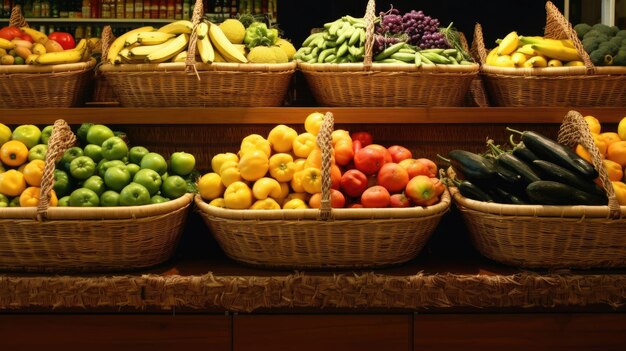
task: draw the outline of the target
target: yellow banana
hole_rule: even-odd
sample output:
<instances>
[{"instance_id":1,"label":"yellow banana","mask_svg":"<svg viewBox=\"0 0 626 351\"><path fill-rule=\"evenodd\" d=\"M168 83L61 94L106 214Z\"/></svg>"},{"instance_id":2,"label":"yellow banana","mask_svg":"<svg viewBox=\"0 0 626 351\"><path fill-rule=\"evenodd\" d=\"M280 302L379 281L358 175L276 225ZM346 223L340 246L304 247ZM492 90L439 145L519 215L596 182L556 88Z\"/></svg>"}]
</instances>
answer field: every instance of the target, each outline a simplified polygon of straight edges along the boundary
<instances>
[{"instance_id":1,"label":"yellow banana","mask_svg":"<svg viewBox=\"0 0 626 351\"><path fill-rule=\"evenodd\" d=\"M500 43L499 42L497 54L500 55L509 55L513 53L518 47L519 39L518 35L516 31L512 31L504 37Z\"/></svg>"},{"instance_id":2,"label":"yellow banana","mask_svg":"<svg viewBox=\"0 0 626 351\"><path fill-rule=\"evenodd\" d=\"M531 48L532 44L525 44L517 49L516 52L522 53L529 56L534 56L538 54Z\"/></svg>"},{"instance_id":3,"label":"yellow banana","mask_svg":"<svg viewBox=\"0 0 626 351\"><path fill-rule=\"evenodd\" d=\"M143 45L156 45L161 44L177 36L175 34L158 32L141 32L137 34L137 42Z\"/></svg>"},{"instance_id":4,"label":"yellow banana","mask_svg":"<svg viewBox=\"0 0 626 351\"><path fill-rule=\"evenodd\" d=\"M179 20L174 22L167 24L159 28L156 32L169 33L177 35L182 34L191 34L193 27L193 22L186 20Z\"/></svg>"},{"instance_id":5,"label":"yellow banana","mask_svg":"<svg viewBox=\"0 0 626 351\"><path fill-rule=\"evenodd\" d=\"M228 39L221 28L219 26L209 22L209 35L211 42L224 59L228 62L237 62L244 63L248 62L247 58L235 47L233 45Z\"/></svg>"},{"instance_id":6,"label":"yellow banana","mask_svg":"<svg viewBox=\"0 0 626 351\"><path fill-rule=\"evenodd\" d=\"M107 55L106 62L113 63L116 58L118 54L123 48L125 45L126 40L129 36L140 32L151 31L155 29L151 26L141 27L127 32L116 38L110 46Z\"/></svg>"},{"instance_id":7,"label":"yellow banana","mask_svg":"<svg viewBox=\"0 0 626 351\"><path fill-rule=\"evenodd\" d=\"M496 56L492 63L494 66L505 67L515 67L515 65L510 55L499 55L501 56Z\"/></svg>"},{"instance_id":8,"label":"yellow banana","mask_svg":"<svg viewBox=\"0 0 626 351\"><path fill-rule=\"evenodd\" d=\"M547 61L544 57L540 56L534 56L530 58L522 65L527 68L540 67L547 67Z\"/></svg>"},{"instance_id":9,"label":"yellow banana","mask_svg":"<svg viewBox=\"0 0 626 351\"><path fill-rule=\"evenodd\" d=\"M563 64L560 60L554 59L550 59L547 64L549 68L550 67L559 67L563 66Z\"/></svg>"},{"instance_id":10,"label":"yellow banana","mask_svg":"<svg viewBox=\"0 0 626 351\"><path fill-rule=\"evenodd\" d=\"M83 38L79 40L79 41L76 45L74 49L81 49L87 46L87 39Z\"/></svg>"},{"instance_id":11,"label":"yellow banana","mask_svg":"<svg viewBox=\"0 0 626 351\"><path fill-rule=\"evenodd\" d=\"M206 22L202 22L200 23L199 23L196 29L197 37L198 39L202 39L208 35L209 26Z\"/></svg>"},{"instance_id":12,"label":"yellow banana","mask_svg":"<svg viewBox=\"0 0 626 351\"><path fill-rule=\"evenodd\" d=\"M150 54L163 48L167 47L172 40L174 40L175 39L171 39L163 43L155 45L139 45L130 49L130 55L128 56L135 57L139 57L144 58Z\"/></svg>"},{"instance_id":13,"label":"yellow banana","mask_svg":"<svg viewBox=\"0 0 626 351\"><path fill-rule=\"evenodd\" d=\"M496 47L490 51L486 57L485 62L485 63L489 65L493 65L494 61L497 56L497 52L498 48Z\"/></svg>"},{"instance_id":14,"label":"yellow banana","mask_svg":"<svg viewBox=\"0 0 626 351\"><path fill-rule=\"evenodd\" d=\"M524 53L518 52L516 52L511 55L511 58L516 67L521 67L527 59L527 57Z\"/></svg>"},{"instance_id":15,"label":"yellow banana","mask_svg":"<svg viewBox=\"0 0 626 351\"><path fill-rule=\"evenodd\" d=\"M10 41L3 38L0 38L0 48L7 50L10 50L15 48L16 46L16 44Z\"/></svg>"},{"instance_id":16,"label":"yellow banana","mask_svg":"<svg viewBox=\"0 0 626 351\"><path fill-rule=\"evenodd\" d=\"M34 61L38 64L61 64L74 63L78 62L82 59L85 49L80 50L66 50L59 52L50 52L43 54L39 55Z\"/></svg>"},{"instance_id":17,"label":"yellow banana","mask_svg":"<svg viewBox=\"0 0 626 351\"><path fill-rule=\"evenodd\" d=\"M566 63L563 65L569 67L576 66L584 66L584 62L580 61L570 61Z\"/></svg>"},{"instance_id":18,"label":"yellow banana","mask_svg":"<svg viewBox=\"0 0 626 351\"><path fill-rule=\"evenodd\" d=\"M215 59L215 52L213 47L209 39L208 35L203 38L196 41L197 45L197 49L203 63L212 63Z\"/></svg>"},{"instance_id":19,"label":"yellow banana","mask_svg":"<svg viewBox=\"0 0 626 351\"><path fill-rule=\"evenodd\" d=\"M551 58L557 59L563 61L573 61L580 60L580 57L576 49L570 48L560 45L533 44L530 47L534 50L540 55Z\"/></svg>"},{"instance_id":20,"label":"yellow banana","mask_svg":"<svg viewBox=\"0 0 626 351\"><path fill-rule=\"evenodd\" d=\"M28 64L36 64L36 61L39 56L39 54L31 54L25 59L25 63Z\"/></svg>"},{"instance_id":21,"label":"yellow banana","mask_svg":"<svg viewBox=\"0 0 626 351\"><path fill-rule=\"evenodd\" d=\"M187 55L187 51L183 51L178 54L172 59L172 62L185 62L186 60Z\"/></svg>"},{"instance_id":22,"label":"yellow banana","mask_svg":"<svg viewBox=\"0 0 626 351\"><path fill-rule=\"evenodd\" d=\"M45 43L48 39L47 35L44 33L35 29L28 27L21 27L20 29L33 38L34 42Z\"/></svg>"},{"instance_id":23,"label":"yellow banana","mask_svg":"<svg viewBox=\"0 0 626 351\"><path fill-rule=\"evenodd\" d=\"M575 48L571 39L555 39L547 38L539 36L519 36L520 45L537 44L559 45L571 48Z\"/></svg>"},{"instance_id":24,"label":"yellow banana","mask_svg":"<svg viewBox=\"0 0 626 351\"><path fill-rule=\"evenodd\" d=\"M189 34L180 34L179 36L169 42L167 46L149 54L146 58L148 62L153 63L159 63L167 61L174 57L182 51L184 51L187 46L189 38Z\"/></svg>"}]
</instances>

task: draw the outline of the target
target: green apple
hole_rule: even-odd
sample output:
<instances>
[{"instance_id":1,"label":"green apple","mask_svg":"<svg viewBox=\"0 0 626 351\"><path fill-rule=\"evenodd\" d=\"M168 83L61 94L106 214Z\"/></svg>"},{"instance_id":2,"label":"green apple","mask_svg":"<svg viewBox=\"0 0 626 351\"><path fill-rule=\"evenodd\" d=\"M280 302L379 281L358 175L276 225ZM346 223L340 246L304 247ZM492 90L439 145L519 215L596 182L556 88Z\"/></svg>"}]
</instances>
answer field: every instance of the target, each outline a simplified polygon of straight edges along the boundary
<instances>
[{"instance_id":1,"label":"green apple","mask_svg":"<svg viewBox=\"0 0 626 351\"><path fill-rule=\"evenodd\" d=\"M89 157L96 163L100 162L103 158L102 151L102 147L98 145L94 144L86 144L83 149L83 153L84 155Z\"/></svg>"},{"instance_id":2,"label":"green apple","mask_svg":"<svg viewBox=\"0 0 626 351\"><path fill-rule=\"evenodd\" d=\"M143 156L144 156L149 153L148 149L142 146L134 146L129 149L129 161L132 163L137 164L139 165Z\"/></svg>"},{"instance_id":3,"label":"green apple","mask_svg":"<svg viewBox=\"0 0 626 351\"><path fill-rule=\"evenodd\" d=\"M119 200L120 206L134 206L145 205L150 204L151 197L149 191L142 185L134 182L133 181L121 190Z\"/></svg>"},{"instance_id":4,"label":"green apple","mask_svg":"<svg viewBox=\"0 0 626 351\"><path fill-rule=\"evenodd\" d=\"M1 145L10 140L11 140L12 131L11 130L8 126L2 123L0 123L0 145Z\"/></svg>"},{"instance_id":5,"label":"green apple","mask_svg":"<svg viewBox=\"0 0 626 351\"><path fill-rule=\"evenodd\" d=\"M0 208L5 207L9 207L9 202L10 202L9 198L5 195L1 193L0 194Z\"/></svg>"},{"instance_id":6,"label":"green apple","mask_svg":"<svg viewBox=\"0 0 626 351\"><path fill-rule=\"evenodd\" d=\"M46 144L47 146L50 137L52 133L53 129L53 125L48 125L42 129L41 132L40 140L42 144Z\"/></svg>"},{"instance_id":7,"label":"green apple","mask_svg":"<svg viewBox=\"0 0 626 351\"><path fill-rule=\"evenodd\" d=\"M161 193L166 197L171 199L175 199L180 197L184 195L187 191L187 183L183 177L176 175L171 175L166 178L163 182L161 186Z\"/></svg>"},{"instance_id":8,"label":"green apple","mask_svg":"<svg viewBox=\"0 0 626 351\"><path fill-rule=\"evenodd\" d=\"M46 161L45 160L45 158L47 151L48 148L46 144L38 144L29 150L28 156L28 160L31 161L37 159Z\"/></svg>"},{"instance_id":9,"label":"green apple","mask_svg":"<svg viewBox=\"0 0 626 351\"><path fill-rule=\"evenodd\" d=\"M146 168L154 170L161 175L167 172L168 167L167 162L163 156L155 152L150 152L141 159L140 166L142 169Z\"/></svg>"},{"instance_id":10,"label":"green apple","mask_svg":"<svg viewBox=\"0 0 626 351\"><path fill-rule=\"evenodd\" d=\"M117 191L120 191L131 182L131 177L129 172L125 166L115 166L109 168L105 171L104 180L105 185L110 189Z\"/></svg>"},{"instance_id":11,"label":"green apple","mask_svg":"<svg viewBox=\"0 0 626 351\"><path fill-rule=\"evenodd\" d=\"M126 168L129 172L131 176L132 179L136 173L141 169L139 165L134 163L127 163L126 166Z\"/></svg>"},{"instance_id":12,"label":"green apple","mask_svg":"<svg viewBox=\"0 0 626 351\"><path fill-rule=\"evenodd\" d=\"M21 197L17 196L13 198L12 198L9 203L9 207L20 207L20 203L19 198Z\"/></svg>"},{"instance_id":13,"label":"green apple","mask_svg":"<svg viewBox=\"0 0 626 351\"><path fill-rule=\"evenodd\" d=\"M196 165L196 161L194 155L186 152L179 151L171 154L170 159L170 167L171 173L182 176L186 176L192 172Z\"/></svg>"},{"instance_id":14,"label":"green apple","mask_svg":"<svg viewBox=\"0 0 626 351\"><path fill-rule=\"evenodd\" d=\"M100 124L95 124L88 128L86 135L87 142L92 144L101 145L106 140L114 136L113 132L108 126Z\"/></svg>"},{"instance_id":15,"label":"green apple","mask_svg":"<svg viewBox=\"0 0 626 351\"><path fill-rule=\"evenodd\" d=\"M88 178L83 182L82 187L92 190L100 197L104 193L106 189L104 180L100 176L96 175L92 175L92 176Z\"/></svg>"},{"instance_id":16,"label":"green apple","mask_svg":"<svg viewBox=\"0 0 626 351\"><path fill-rule=\"evenodd\" d=\"M99 206L99 198L97 194L93 190L89 189L82 187L84 188L79 188L73 191L70 196L69 201L69 205L73 207L95 207Z\"/></svg>"},{"instance_id":17,"label":"green apple","mask_svg":"<svg viewBox=\"0 0 626 351\"><path fill-rule=\"evenodd\" d=\"M67 195L62 197L58 200L58 206L61 207L66 207L70 206L69 201L71 196Z\"/></svg>"},{"instance_id":18,"label":"green apple","mask_svg":"<svg viewBox=\"0 0 626 351\"><path fill-rule=\"evenodd\" d=\"M93 125L93 123L82 123L79 127L76 133L78 139L81 143L85 144L87 141L87 135L88 131Z\"/></svg>"},{"instance_id":19,"label":"green apple","mask_svg":"<svg viewBox=\"0 0 626 351\"><path fill-rule=\"evenodd\" d=\"M27 147L29 149L36 145L40 143L41 135L41 130L37 126L30 124L26 124L24 125L20 125L14 129L12 135L12 139L22 141Z\"/></svg>"},{"instance_id":20,"label":"green apple","mask_svg":"<svg viewBox=\"0 0 626 351\"><path fill-rule=\"evenodd\" d=\"M71 147L65 151L62 157L59 162L60 168L62 168L67 171L69 171L69 169L71 161L80 156L84 156L83 151L81 147L76 146L72 147Z\"/></svg>"},{"instance_id":21,"label":"green apple","mask_svg":"<svg viewBox=\"0 0 626 351\"><path fill-rule=\"evenodd\" d=\"M160 175L154 170L148 168L144 168L139 170L133 177L133 182L135 182L142 185L149 191L150 195L155 195L160 189L162 184L162 180Z\"/></svg>"},{"instance_id":22,"label":"green apple","mask_svg":"<svg viewBox=\"0 0 626 351\"><path fill-rule=\"evenodd\" d=\"M120 195L118 192L111 190L106 190L100 197L100 205L110 207L115 206L119 206L119 199Z\"/></svg>"},{"instance_id":23,"label":"green apple","mask_svg":"<svg viewBox=\"0 0 626 351\"><path fill-rule=\"evenodd\" d=\"M128 147L125 141L118 137L114 136L109 138L102 143L102 155L105 159L110 160L121 160L128 155Z\"/></svg>"},{"instance_id":24,"label":"green apple","mask_svg":"<svg viewBox=\"0 0 626 351\"><path fill-rule=\"evenodd\" d=\"M68 175L65 171L59 169L55 169L54 174L54 180L53 189L59 198L69 194L72 187L70 179Z\"/></svg>"},{"instance_id":25,"label":"green apple","mask_svg":"<svg viewBox=\"0 0 626 351\"><path fill-rule=\"evenodd\" d=\"M124 167L125 165L124 161L118 160L111 160L111 161L104 159L103 159L98 163L97 167L97 171L100 176L103 177L107 169L111 167L120 166Z\"/></svg>"},{"instance_id":26,"label":"green apple","mask_svg":"<svg viewBox=\"0 0 626 351\"><path fill-rule=\"evenodd\" d=\"M164 197L160 195L155 195L151 197L151 203L154 204L162 203L170 201L169 199Z\"/></svg>"},{"instance_id":27,"label":"green apple","mask_svg":"<svg viewBox=\"0 0 626 351\"><path fill-rule=\"evenodd\" d=\"M96 169L96 165L94 161L90 158L84 155L78 157L74 159L70 162L70 175L77 179L86 179L90 177L95 173Z\"/></svg>"}]
</instances>

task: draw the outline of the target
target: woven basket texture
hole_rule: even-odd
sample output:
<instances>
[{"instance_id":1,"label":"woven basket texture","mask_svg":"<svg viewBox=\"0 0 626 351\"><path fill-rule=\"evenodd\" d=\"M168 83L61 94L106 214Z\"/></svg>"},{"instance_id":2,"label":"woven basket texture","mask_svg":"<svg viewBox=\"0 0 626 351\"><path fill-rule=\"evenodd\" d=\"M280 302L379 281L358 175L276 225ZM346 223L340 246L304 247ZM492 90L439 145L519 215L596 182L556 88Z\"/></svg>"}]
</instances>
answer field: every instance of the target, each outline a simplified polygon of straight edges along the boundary
<instances>
[{"instance_id":1,"label":"woven basket texture","mask_svg":"<svg viewBox=\"0 0 626 351\"><path fill-rule=\"evenodd\" d=\"M335 64L298 62L298 68L303 74L317 103L323 106L382 107L463 106L472 82L478 75L479 65L458 66L446 65L423 65L419 67L412 65L372 63L372 53L374 29L373 21L375 17L375 2L370 0L367 6L365 18L367 24L364 63Z\"/></svg>"},{"instance_id":2,"label":"woven basket texture","mask_svg":"<svg viewBox=\"0 0 626 351\"><path fill-rule=\"evenodd\" d=\"M234 210L210 206L197 195L195 202L198 212L225 253L231 258L241 263L268 268L348 268L381 267L403 263L417 256L450 206L451 201L448 191L444 192L439 203L426 207L367 209L330 209L330 162L332 122L332 114L328 112L317 142L323 153L323 169L322 204L320 209L286 210Z\"/></svg>"},{"instance_id":3,"label":"woven basket texture","mask_svg":"<svg viewBox=\"0 0 626 351\"><path fill-rule=\"evenodd\" d=\"M0 105L7 108L40 107L73 107L82 104L87 86L92 76L96 61L92 59L91 61L72 64L46 65L37 66L25 65L0 66ZM21 12L20 7L16 5L11 13L10 24L17 26L28 26Z\"/></svg>"},{"instance_id":4,"label":"woven basket texture","mask_svg":"<svg viewBox=\"0 0 626 351\"><path fill-rule=\"evenodd\" d=\"M196 38L193 30L188 51L187 62L155 64L124 64L114 65L107 62L98 68L116 92L122 106L129 107L274 107L283 105L297 66L295 62L282 64L232 63L213 63L207 64L195 62ZM203 13L202 0L196 0L192 21L196 26L200 21Z\"/></svg>"},{"instance_id":5,"label":"woven basket texture","mask_svg":"<svg viewBox=\"0 0 626 351\"><path fill-rule=\"evenodd\" d=\"M560 39L571 39L585 65L576 67L524 68L512 68L491 66L484 64L487 53L480 24L475 24L474 43L481 59L481 75L485 82L489 100L493 106L514 107L557 106L574 106L587 107L610 106L626 106L626 67L596 67L591 61L571 25L552 2L548 1L546 5L547 20L544 35L549 38Z\"/></svg>"},{"instance_id":6,"label":"woven basket texture","mask_svg":"<svg viewBox=\"0 0 626 351\"><path fill-rule=\"evenodd\" d=\"M141 206L94 208L48 207L48 198L53 182L54 163L76 139L64 120L56 120L50 141L42 183L39 207L0 208L0 270L5 271L38 272L84 272L125 271L157 265L170 259L176 248L187 218L193 195L189 194L165 203Z\"/></svg>"},{"instance_id":7,"label":"woven basket texture","mask_svg":"<svg viewBox=\"0 0 626 351\"><path fill-rule=\"evenodd\" d=\"M597 148L592 149L593 139L581 114L575 111L570 111L563 122L559 135L559 142L569 145L579 142L589 149L593 157L594 165L598 171L609 200L607 206L563 206L515 205L480 202L463 197L456 187L450 188L455 203L462 214L473 244L481 254L498 262L525 268L576 268L581 269L626 267L626 206L619 205L606 171L602 166L602 162Z\"/></svg>"}]
</instances>

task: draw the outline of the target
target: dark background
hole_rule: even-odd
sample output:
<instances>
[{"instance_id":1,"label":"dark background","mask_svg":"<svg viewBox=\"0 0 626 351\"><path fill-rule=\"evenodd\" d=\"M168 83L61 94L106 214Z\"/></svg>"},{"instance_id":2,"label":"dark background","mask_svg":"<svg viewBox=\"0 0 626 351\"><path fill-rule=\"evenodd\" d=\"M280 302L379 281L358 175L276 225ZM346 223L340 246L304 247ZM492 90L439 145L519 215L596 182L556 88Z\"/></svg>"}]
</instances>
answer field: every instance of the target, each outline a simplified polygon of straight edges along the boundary
<instances>
[{"instance_id":1,"label":"dark background","mask_svg":"<svg viewBox=\"0 0 626 351\"><path fill-rule=\"evenodd\" d=\"M470 45L472 40L474 27L477 22L482 26L486 47L495 46L495 40L503 37L511 31L515 30L524 35L542 35L546 20L545 0L526 0L508 1L486 0L448 0L420 1L397 0L393 1L376 1L377 14L381 11L388 11L392 5L402 13L412 10L422 10L425 14L439 19L442 26L447 26L451 21L457 29L465 34ZM333 21L347 14L357 17L364 17L367 0L343 0L339 1L323 0L308 1L278 0L278 25L284 32L286 37L292 40L296 47L300 46L312 28L321 27L324 23ZM563 12L564 0L551 1Z\"/></svg>"}]
</instances>

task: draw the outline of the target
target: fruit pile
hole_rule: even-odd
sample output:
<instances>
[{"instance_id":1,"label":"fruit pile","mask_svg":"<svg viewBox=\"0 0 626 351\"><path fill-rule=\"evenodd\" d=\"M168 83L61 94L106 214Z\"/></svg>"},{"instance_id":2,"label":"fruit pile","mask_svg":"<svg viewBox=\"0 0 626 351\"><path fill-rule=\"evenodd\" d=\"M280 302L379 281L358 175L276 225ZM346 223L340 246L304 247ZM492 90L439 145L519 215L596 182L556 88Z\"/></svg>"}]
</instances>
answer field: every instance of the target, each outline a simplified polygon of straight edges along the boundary
<instances>
[{"instance_id":1,"label":"fruit pile","mask_svg":"<svg viewBox=\"0 0 626 351\"><path fill-rule=\"evenodd\" d=\"M68 148L56 165L53 188L50 200L50 206L133 206L164 202L194 191L197 174L194 155L183 152L173 152L168 162L164 157L141 146L128 147L124 132L114 132L107 125L84 123L76 132L81 145ZM0 123L0 207L38 206L40 190L48 143L53 128L50 124L42 129L34 125L20 125L13 130Z\"/></svg>"},{"instance_id":2,"label":"fruit pile","mask_svg":"<svg viewBox=\"0 0 626 351\"><path fill-rule=\"evenodd\" d=\"M196 28L196 52L197 60L206 63L218 62L253 63L284 63L290 61L295 53L295 49L287 39L280 38L277 29L269 29L263 22L251 21L246 28L243 22L238 19L228 19L218 25L203 19ZM121 63L149 63L182 62L186 60L189 41L193 28L192 22L185 20L179 20L166 24L159 28L148 26L138 28L125 33L114 40L109 49L107 56L107 62L116 64Z\"/></svg>"},{"instance_id":3,"label":"fruit pile","mask_svg":"<svg viewBox=\"0 0 626 351\"><path fill-rule=\"evenodd\" d=\"M198 182L198 190L203 199L211 205L233 209L299 209L320 207L322 187L322 152L315 141L325 116L317 111L307 116L304 123L305 132L300 134L294 129L285 125L277 125L271 130L266 138L257 134L252 134L244 138L237 153L228 152L215 155L211 161L212 172L202 175ZM446 187L437 177L437 164L426 158L414 158L410 150L399 145L394 145L387 148L373 142L371 133L365 132L350 133L345 130L334 130L332 134L333 156L331 160L330 173L332 181L331 190L331 206L335 208L350 207L382 208L387 207L429 206L438 202Z\"/></svg>"},{"instance_id":4,"label":"fruit pile","mask_svg":"<svg viewBox=\"0 0 626 351\"><path fill-rule=\"evenodd\" d=\"M460 43L460 34L449 26L445 28L440 28L438 19L427 16L421 11L413 10L402 15L397 9L392 9L388 12L380 13L380 17L376 19L374 36L373 61L381 63L412 64L419 66L423 64L473 64L471 57ZM324 30L310 35L303 43L294 58L309 63L339 63L362 62L364 58L366 33L365 29L366 25L364 18L355 18L351 16L343 16L335 21L324 24Z\"/></svg>"},{"instance_id":5,"label":"fruit pile","mask_svg":"<svg viewBox=\"0 0 626 351\"><path fill-rule=\"evenodd\" d=\"M580 23L573 27L578 37L582 42L584 50L588 53L593 64L597 66L608 66L612 65L621 66L626 66L626 30L621 30L615 26L610 26L603 24L595 24L591 26L585 23Z\"/></svg>"},{"instance_id":6,"label":"fruit pile","mask_svg":"<svg viewBox=\"0 0 626 351\"><path fill-rule=\"evenodd\" d=\"M476 200L509 204L584 205L607 205L608 201L605 190L601 186L598 171L592 166L590 153L580 144L573 150L535 131L521 132L506 128L514 133L510 137L512 148L495 145L492 140L488 140L488 149L483 155L464 150L453 150L448 153L448 161L454 173L450 180L460 191L463 196ZM626 187L624 175L626 164L626 137L626 116L620 123L618 133L612 132L600 133L602 127L594 116L584 116L585 120L589 126L620 205L626 205ZM512 142L515 134L521 135L521 141L517 143Z\"/></svg>"},{"instance_id":7,"label":"fruit pile","mask_svg":"<svg viewBox=\"0 0 626 351\"><path fill-rule=\"evenodd\" d=\"M571 40L567 39L556 40L538 36L528 36L518 35L517 31L512 31L503 38L496 41L498 45L488 52L485 64L494 66L520 68L547 67L576 66L583 66L584 64L581 59Z\"/></svg>"},{"instance_id":8,"label":"fruit pile","mask_svg":"<svg viewBox=\"0 0 626 351\"><path fill-rule=\"evenodd\" d=\"M8 26L0 29L0 64L5 65L19 65L26 64L41 65L64 64L88 61L92 51L96 45L98 40L97 38L81 39L77 44L70 33L60 32L54 32L49 35L28 27L19 27Z\"/></svg>"}]
</instances>

